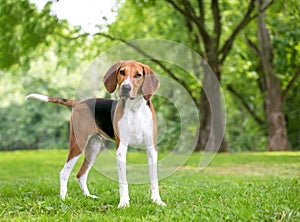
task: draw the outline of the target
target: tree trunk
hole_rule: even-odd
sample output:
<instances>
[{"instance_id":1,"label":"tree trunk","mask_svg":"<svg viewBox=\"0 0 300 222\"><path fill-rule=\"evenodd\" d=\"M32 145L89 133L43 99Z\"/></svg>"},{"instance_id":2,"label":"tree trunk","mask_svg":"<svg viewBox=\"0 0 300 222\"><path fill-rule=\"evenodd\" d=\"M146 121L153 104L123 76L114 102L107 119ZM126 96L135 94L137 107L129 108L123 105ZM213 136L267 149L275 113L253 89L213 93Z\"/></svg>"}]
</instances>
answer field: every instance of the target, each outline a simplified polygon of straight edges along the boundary
<instances>
[{"instance_id":1,"label":"tree trunk","mask_svg":"<svg viewBox=\"0 0 300 222\"><path fill-rule=\"evenodd\" d=\"M225 139L224 130L225 132L224 122L225 124L223 113L223 106L221 98L221 94L220 85L215 83L220 83L221 71L220 64L211 62L210 65L204 64L203 67L205 75L202 82L203 88L201 92L199 109L200 113L200 128L199 137L197 145L197 151L202 150L213 152L227 152L229 151L227 143ZM210 68L211 68L214 72L213 74Z\"/></svg>"},{"instance_id":2,"label":"tree trunk","mask_svg":"<svg viewBox=\"0 0 300 222\"><path fill-rule=\"evenodd\" d=\"M262 64L265 77L266 85L266 95L265 99L266 111L266 115L268 131L268 141L267 150L272 151L279 151L288 150L288 141L287 134L286 123L283 111L283 104L281 87L279 79L276 77L273 62L273 55L272 46L269 33L264 20L265 16L265 11L259 15L257 20L258 28L258 37L259 53ZM266 2L265 0L258 0L259 6L262 8Z\"/></svg>"},{"instance_id":3,"label":"tree trunk","mask_svg":"<svg viewBox=\"0 0 300 222\"><path fill-rule=\"evenodd\" d=\"M212 124L212 114L207 96L203 90L201 93L200 106L199 111L200 109L200 129L198 141L196 149L196 151L204 150L206 148L207 152L208 151L230 152L226 141L222 131L224 130L223 121L222 117L219 115L221 115L218 111L219 116L215 116L214 122ZM221 144L219 144L220 142L220 138L221 140ZM219 125L222 124L221 126Z\"/></svg>"},{"instance_id":4,"label":"tree trunk","mask_svg":"<svg viewBox=\"0 0 300 222\"><path fill-rule=\"evenodd\" d=\"M277 83L273 82L273 84L272 82L273 88L269 88L267 89L266 102L266 113L267 117L268 135L268 141L267 150L270 151L281 151L288 150L288 143L287 134L286 123L283 111L283 103L281 99L281 94L280 87L276 87Z\"/></svg>"}]
</instances>

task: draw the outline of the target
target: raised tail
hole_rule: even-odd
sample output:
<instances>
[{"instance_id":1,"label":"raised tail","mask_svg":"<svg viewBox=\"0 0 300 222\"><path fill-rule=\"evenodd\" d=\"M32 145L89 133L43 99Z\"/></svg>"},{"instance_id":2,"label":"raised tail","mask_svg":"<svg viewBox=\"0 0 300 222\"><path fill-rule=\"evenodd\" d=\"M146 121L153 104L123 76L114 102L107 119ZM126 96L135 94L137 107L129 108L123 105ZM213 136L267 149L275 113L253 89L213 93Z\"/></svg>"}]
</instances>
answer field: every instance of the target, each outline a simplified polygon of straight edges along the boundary
<instances>
[{"instance_id":1,"label":"raised tail","mask_svg":"<svg viewBox=\"0 0 300 222\"><path fill-rule=\"evenodd\" d=\"M46 102L48 102L60 104L68 107L72 107L76 106L79 102L74 100L58 98L54 98L39 94L31 94L27 96L26 95L26 99L34 99Z\"/></svg>"}]
</instances>

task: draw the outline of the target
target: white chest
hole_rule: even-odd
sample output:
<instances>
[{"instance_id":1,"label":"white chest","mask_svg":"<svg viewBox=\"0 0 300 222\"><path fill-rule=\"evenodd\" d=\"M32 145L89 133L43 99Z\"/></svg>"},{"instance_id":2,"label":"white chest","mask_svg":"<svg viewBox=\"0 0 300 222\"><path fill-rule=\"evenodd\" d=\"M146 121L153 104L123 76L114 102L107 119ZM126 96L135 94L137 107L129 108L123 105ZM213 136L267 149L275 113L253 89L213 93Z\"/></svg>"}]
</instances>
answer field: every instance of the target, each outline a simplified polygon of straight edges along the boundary
<instances>
[{"instance_id":1,"label":"white chest","mask_svg":"<svg viewBox=\"0 0 300 222\"><path fill-rule=\"evenodd\" d=\"M153 141L153 121L152 114L149 107L146 103L146 101L142 101L141 103L135 104L131 101L126 102L124 112L121 118L118 123L119 135L121 141L127 145L132 146L138 146L143 145L150 146Z\"/></svg>"}]
</instances>

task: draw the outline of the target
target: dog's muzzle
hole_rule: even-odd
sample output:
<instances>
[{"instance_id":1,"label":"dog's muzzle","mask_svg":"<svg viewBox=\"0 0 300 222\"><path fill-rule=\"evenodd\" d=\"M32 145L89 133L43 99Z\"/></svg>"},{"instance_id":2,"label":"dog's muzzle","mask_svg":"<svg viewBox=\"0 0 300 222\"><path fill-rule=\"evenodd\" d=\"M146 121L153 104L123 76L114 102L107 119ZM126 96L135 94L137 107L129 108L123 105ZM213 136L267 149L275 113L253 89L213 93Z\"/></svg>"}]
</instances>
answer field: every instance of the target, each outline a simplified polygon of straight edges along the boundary
<instances>
[{"instance_id":1,"label":"dog's muzzle","mask_svg":"<svg viewBox=\"0 0 300 222\"><path fill-rule=\"evenodd\" d=\"M123 97L130 97L130 93L132 88L129 84L125 84L121 86L121 90L120 95L121 99Z\"/></svg>"}]
</instances>

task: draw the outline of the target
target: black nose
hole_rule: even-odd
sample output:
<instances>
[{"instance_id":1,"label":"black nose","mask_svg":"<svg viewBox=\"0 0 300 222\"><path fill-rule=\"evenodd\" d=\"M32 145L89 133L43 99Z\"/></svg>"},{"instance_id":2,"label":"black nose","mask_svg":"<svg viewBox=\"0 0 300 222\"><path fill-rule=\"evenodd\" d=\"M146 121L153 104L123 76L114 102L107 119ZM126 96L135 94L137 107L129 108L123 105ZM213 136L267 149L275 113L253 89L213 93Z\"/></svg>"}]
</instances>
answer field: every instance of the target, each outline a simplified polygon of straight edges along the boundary
<instances>
[{"instance_id":1,"label":"black nose","mask_svg":"<svg viewBox=\"0 0 300 222\"><path fill-rule=\"evenodd\" d=\"M131 88L132 87L128 84L123 84L125 85L122 85L121 89L124 94L125 92L125 94L130 92Z\"/></svg>"}]
</instances>

